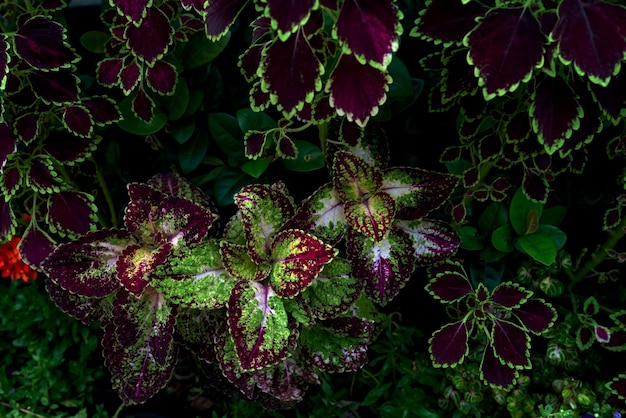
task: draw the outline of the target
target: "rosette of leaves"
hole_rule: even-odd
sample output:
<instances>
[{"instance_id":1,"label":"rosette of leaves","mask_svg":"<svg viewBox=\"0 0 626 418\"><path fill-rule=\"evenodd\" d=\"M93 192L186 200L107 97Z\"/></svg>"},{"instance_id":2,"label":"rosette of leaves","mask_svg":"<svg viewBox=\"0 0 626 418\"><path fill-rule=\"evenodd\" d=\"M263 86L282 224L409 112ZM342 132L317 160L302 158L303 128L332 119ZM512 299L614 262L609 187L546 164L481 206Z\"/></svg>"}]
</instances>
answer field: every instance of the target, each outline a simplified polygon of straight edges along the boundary
<instances>
[{"instance_id":1,"label":"rosette of leaves","mask_svg":"<svg viewBox=\"0 0 626 418\"><path fill-rule=\"evenodd\" d=\"M146 183L133 183L128 185L130 200L125 212L125 229L107 229L91 232L73 241L61 245L43 262L43 269L50 278L47 287L51 297L60 308L83 322L98 321L105 332L102 342L105 362L112 374L112 382L126 404L144 402L166 384L176 362L177 350L173 337L179 299L175 293L170 297L159 290L158 281L166 279L158 274L158 267L163 264L174 254L178 254L203 240L217 217L211 210L211 204L200 190L175 174L156 175Z\"/></svg>"},{"instance_id":2,"label":"rosette of leaves","mask_svg":"<svg viewBox=\"0 0 626 418\"><path fill-rule=\"evenodd\" d=\"M0 45L0 177L0 241L6 240L16 233L17 219L14 212L15 204L25 202L30 219L21 239L19 249L22 256L35 270L56 245L52 235L73 238L95 229L97 219L93 196L87 192L77 190L74 184L81 175L80 164L90 157L101 138L95 134L98 128L119 120L120 115L113 101L105 97L84 97L80 92L78 77L73 73L76 69L74 65L79 59L67 41L65 28L51 17L55 11L65 6L61 3L39 2L26 5L28 14L7 13L1 22Z\"/></svg>"},{"instance_id":3,"label":"rosette of leaves","mask_svg":"<svg viewBox=\"0 0 626 418\"><path fill-rule=\"evenodd\" d=\"M354 274L365 282L366 295L377 303L384 305L395 297L408 280L416 266L423 266L450 256L455 253L459 245L458 236L447 223L425 217L447 200L457 183L457 178L446 174L410 167L396 167L386 168L384 162L379 160L378 146L367 145L365 141L356 141L355 146L334 153L331 171L332 181L324 185L305 201L291 223L333 243L346 239L347 250Z\"/></svg>"},{"instance_id":4,"label":"rosette of leaves","mask_svg":"<svg viewBox=\"0 0 626 418\"><path fill-rule=\"evenodd\" d=\"M552 306L540 299L531 299L533 292L525 289L516 284L507 282L499 284L490 293L484 284L479 283L477 287L473 288L462 265L455 261L448 260L430 268L429 273L432 277L425 289L434 297L450 306L449 312L455 311L456 321L445 325L433 334L429 341L431 358L435 367L454 367L463 362L470 349L469 344L470 339L476 339L483 351L480 372L481 380L490 385L509 389L518 376L520 370L531 368L530 355L530 334L540 334L549 329L556 320L557 314Z\"/></svg>"}]
</instances>

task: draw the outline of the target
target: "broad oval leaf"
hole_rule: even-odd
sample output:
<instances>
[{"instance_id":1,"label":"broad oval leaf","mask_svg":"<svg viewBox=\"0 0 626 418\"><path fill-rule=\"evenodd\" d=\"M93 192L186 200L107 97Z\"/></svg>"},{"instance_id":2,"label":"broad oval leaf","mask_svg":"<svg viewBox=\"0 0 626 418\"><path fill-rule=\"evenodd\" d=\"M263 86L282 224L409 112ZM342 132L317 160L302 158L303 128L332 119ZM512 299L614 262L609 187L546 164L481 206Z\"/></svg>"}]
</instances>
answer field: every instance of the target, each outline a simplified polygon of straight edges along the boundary
<instances>
[{"instance_id":1,"label":"broad oval leaf","mask_svg":"<svg viewBox=\"0 0 626 418\"><path fill-rule=\"evenodd\" d=\"M93 131L94 122L88 110L83 106L72 105L74 106L68 106L64 109L63 116L63 124L69 131L80 137L90 137Z\"/></svg>"},{"instance_id":2,"label":"broad oval leaf","mask_svg":"<svg viewBox=\"0 0 626 418\"><path fill-rule=\"evenodd\" d=\"M152 5L152 0L110 0L112 6L116 7L119 13L123 15L129 19L133 24L139 23L145 17L147 12L147 8Z\"/></svg>"},{"instance_id":3,"label":"broad oval leaf","mask_svg":"<svg viewBox=\"0 0 626 418\"><path fill-rule=\"evenodd\" d=\"M178 75L175 67L171 64L165 61L159 60L154 63L153 66L149 67L146 72L146 79L151 89L162 95L170 95L174 94L178 78Z\"/></svg>"},{"instance_id":4,"label":"broad oval leaf","mask_svg":"<svg viewBox=\"0 0 626 418\"><path fill-rule=\"evenodd\" d=\"M48 200L47 207L46 220L51 232L74 238L96 229L97 217L97 208L94 203L94 197L84 192L64 191L51 194Z\"/></svg>"},{"instance_id":5,"label":"broad oval leaf","mask_svg":"<svg viewBox=\"0 0 626 418\"><path fill-rule=\"evenodd\" d=\"M64 104L69 104L77 101L79 96L78 77L71 73L63 71L53 72L45 72L34 70L28 73L29 81L36 96L43 100L45 103Z\"/></svg>"},{"instance_id":6,"label":"broad oval leaf","mask_svg":"<svg viewBox=\"0 0 626 418\"><path fill-rule=\"evenodd\" d=\"M63 26L50 18L42 16L34 16L21 24L14 39L15 48L18 55L27 63L34 68L46 71L51 70L56 70L60 68L69 67L71 63L75 62L80 58L65 43L65 32ZM2 77L0 77L0 84L2 84Z\"/></svg>"}]
</instances>

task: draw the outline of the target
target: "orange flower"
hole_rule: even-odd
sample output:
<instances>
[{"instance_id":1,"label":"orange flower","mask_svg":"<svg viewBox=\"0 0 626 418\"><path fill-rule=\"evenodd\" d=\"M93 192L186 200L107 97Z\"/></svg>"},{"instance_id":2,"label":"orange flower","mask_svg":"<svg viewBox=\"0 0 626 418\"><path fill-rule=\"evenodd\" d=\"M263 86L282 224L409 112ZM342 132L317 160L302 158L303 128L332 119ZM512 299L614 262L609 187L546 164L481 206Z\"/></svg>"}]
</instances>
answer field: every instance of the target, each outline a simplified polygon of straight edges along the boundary
<instances>
[{"instance_id":1,"label":"orange flower","mask_svg":"<svg viewBox=\"0 0 626 418\"><path fill-rule=\"evenodd\" d=\"M4 278L10 278L13 280L22 280L26 282L36 278L37 272L29 268L29 267L21 258L17 246L20 241L20 237L13 237L9 242L0 245L0 276Z\"/></svg>"}]
</instances>

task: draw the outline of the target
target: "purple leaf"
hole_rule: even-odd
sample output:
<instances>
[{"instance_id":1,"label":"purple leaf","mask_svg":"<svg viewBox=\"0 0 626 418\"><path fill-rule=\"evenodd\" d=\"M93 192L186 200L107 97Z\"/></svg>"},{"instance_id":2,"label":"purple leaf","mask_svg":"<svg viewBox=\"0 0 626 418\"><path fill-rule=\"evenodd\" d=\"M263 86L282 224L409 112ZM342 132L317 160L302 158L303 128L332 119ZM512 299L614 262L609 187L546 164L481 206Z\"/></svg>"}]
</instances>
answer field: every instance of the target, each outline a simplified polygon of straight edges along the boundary
<instances>
[{"instance_id":1,"label":"purple leaf","mask_svg":"<svg viewBox=\"0 0 626 418\"><path fill-rule=\"evenodd\" d=\"M246 81L251 82L256 79L257 75L257 71L261 62L262 58L262 53L264 49L270 42L265 42L267 43L254 44L249 47L239 58L238 64L241 70L242 74L245 77Z\"/></svg>"},{"instance_id":2,"label":"purple leaf","mask_svg":"<svg viewBox=\"0 0 626 418\"><path fill-rule=\"evenodd\" d=\"M128 95L138 84L141 77L141 70L136 60L132 60L130 64L124 67L119 73L119 80L124 94Z\"/></svg>"},{"instance_id":3,"label":"purple leaf","mask_svg":"<svg viewBox=\"0 0 626 418\"><path fill-rule=\"evenodd\" d=\"M4 168L0 173L0 191L4 196L4 200L9 199L14 196L23 184L23 174L19 167L15 165L11 165ZM0 237L3 236L1 233Z\"/></svg>"},{"instance_id":4,"label":"purple leaf","mask_svg":"<svg viewBox=\"0 0 626 418\"><path fill-rule=\"evenodd\" d=\"M607 384L607 388L617 395L621 400L626 400L626 374L621 374L615 378Z\"/></svg>"},{"instance_id":5,"label":"purple leaf","mask_svg":"<svg viewBox=\"0 0 626 418\"><path fill-rule=\"evenodd\" d=\"M59 131L53 131L48 135L46 142L46 150L48 154L62 164L72 165L78 162L84 161L87 158L96 150L97 146L101 139L99 136L93 136L89 138L82 138L76 137L70 134Z\"/></svg>"},{"instance_id":6,"label":"purple leaf","mask_svg":"<svg viewBox=\"0 0 626 418\"><path fill-rule=\"evenodd\" d=\"M86 325L90 325L90 322L99 321L103 324L107 322L108 318L106 318L108 311L103 306L102 299L82 296L70 292L64 289L50 279L45 279L45 287L48 294L57 307L69 315Z\"/></svg>"},{"instance_id":7,"label":"purple leaf","mask_svg":"<svg viewBox=\"0 0 626 418\"><path fill-rule=\"evenodd\" d=\"M174 29L171 26L169 18L159 9L155 7L151 7L146 10L146 16L138 26L131 24L126 27L125 35L128 49L136 56L150 64L163 57L173 40Z\"/></svg>"},{"instance_id":8,"label":"purple leaf","mask_svg":"<svg viewBox=\"0 0 626 418\"><path fill-rule=\"evenodd\" d=\"M259 158L262 154L268 137L268 132L249 131L244 135L245 147L245 151L246 157L250 158L255 159Z\"/></svg>"},{"instance_id":9,"label":"purple leaf","mask_svg":"<svg viewBox=\"0 0 626 418\"><path fill-rule=\"evenodd\" d=\"M437 366L449 367L453 367L459 364L463 361L469 350L468 344L468 325L464 322L460 321L455 323L447 324L433 334L429 341L429 349L433 363Z\"/></svg>"},{"instance_id":10,"label":"purple leaf","mask_svg":"<svg viewBox=\"0 0 626 418\"><path fill-rule=\"evenodd\" d=\"M611 333L609 329L603 326L599 325L595 325L594 327L594 331L595 337L598 342L603 343L605 344L610 342L611 338Z\"/></svg>"},{"instance_id":11,"label":"purple leaf","mask_svg":"<svg viewBox=\"0 0 626 418\"><path fill-rule=\"evenodd\" d=\"M229 29L235 21L237 17L249 0L210 0L205 10L205 24L206 34L209 39L213 41L217 40L227 33Z\"/></svg>"},{"instance_id":12,"label":"purple leaf","mask_svg":"<svg viewBox=\"0 0 626 418\"><path fill-rule=\"evenodd\" d=\"M171 246L168 242L154 249L148 248L133 244L127 246L118 257L116 261L116 268L120 282L125 289L137 296L141 295L143 291L150 283L154 271L159 266L164 263L171 250Z\"/></svg>"},{"instance_id":13,"label":"purple leaf","mask_svg":"<svg viewBox=\"0 0 626 418\"><path fill-rule=\"evenodd\" d=\"M52 253L56 246L55 241L33 221L32 221L26 229L17 247L21 257L31 268L40 271L42 270L42 264L47 257Z\"/></svg>"},{"instance_id":14,"label":"purple leaf","mask_svg":"<svg viewBox=\"0 0 626 418\"><path fill-rule=\"evenodd\" d=\"M48 199L46 221L51 231L55 233L73 238L82 235L96 228L97 218L97 207L93 204L94 198L90 195L82 192L66 191L59 191L61 192L51 194Z\"/></svg>"},{"instance_id":15,"label":"purple leaf","mask_svg":"<svg viewBox=\"0 0 626 418\"><path fill-rule=\"evenodd\" d=\"M155 103L147 94L142 88L140 88L132 102L132 109L134 114L140 119L147 123L151 122L154 116L154 111Z\"/></svg>"},{"instance_id":16,"label":"purple leaf","mask_svg":"<svg viewBox=\"0 0 626 418\"><path fill-rule=\"evenodd\" d=\"M581 325L576 332L576 342L579 350L583 351L591 347L594 341L594 332L588 326Z\"/></svg>"},{"instance_id":17,"label":"purple leaf","mask_svg":"<svg viewBox=\"0 0 626 418\"><path fill-rule=\"evenodd\" d=\"M64 109L63 118L63 122L66 128L77 136L82 137L87 137L91 135L93 131L93 127L94 123L89 113L85 107L74 105L72 106L68 106Z\"/></svg>"},{"instance_id":18,"label":"purple leaf","mask_svg":"<svg viewBox=\"0 0 626 418\"><path fill-rule=\"evenodd\" d=\"M492 342L495 356L507 365L516 369L523 368L530 368L529 352L530 340L529 336L518 326L510 322L493 318Z\"/></svg>"},{"instance_id":19,"label":"purple leaf","mask_svg":"<svg viewBox=\"0 0 626 418\"><path fill-rule=\"evenodd\" d=\"M396 221L393 225L405 233L411 239L414 259L417 265L431 264L437 261L448 258L456 252L460 245L460 239L450 224L444 222L426 219L412 221Z\"/></svg>"},{"instance_id":20,"label":"purple leaf","mask_svg":"<svg viewBox=\"0 0 626 418\"><path fill-rule=\"evenodd\" d=\"M283 111L286 117L293 115L297 109L301 109L305 102L312 102L315 92L320 91L322 87L321 75L324 69L322 64L312 50L305 36L299 31L285 41L276 38L264 51L262 64L263 80L262 87L263 91L269 92L272 98L272 102L276 101L278 109ZM289 62L291 64L285 67L285 62Z\"/></svg>"},{"instance_id":21,"label":"purple leaf","mask_svg":"<svg viewBox=\"0 0 626 418\"><path fill-rule=\"evenodd\" d=\"M621 112L626 109L626 97L623 95L626 90L626 74L621 72L612 78L609 85L605 87L595 83L590 84L590 90L605 114L615 123L621 118Z\"/></svg>"},{"instance_id":22,"label":"purple leaf","mask_svg":"<svg viewBox=\"0 0 626 418\"><path fill-rule=\"evenodd\" d=\"M587 74L593 82L606 86L611 76L617 72L626 50L626 10L623 6L609 3L601 0L565 0L560 3L558 10L558 20L551 34L551 38L558 42L558 51L561 58L565 63L573 63L579 74Z\"/></svg>"},{"instance_id":23,"label":"purple leaf","mask_svg":"<svg viewBox=\"0 0 626 418\"><path fill-rule=\"evenodd\" d=\"M239 282L234 288L230 298L228 312L228 323L235 346L236 352L243 370L253 370L269 366L278 363L288 355L288 340L290 332L288 326L288 319L281 300L270 287L256 282Z\"/></svg>"},{"instance_id":24,"label":"purple leaf","mask_svg":"<svg viewBox=\"0 0 626 418\"><path fill-rule=\"evenodd\" d=\"M212 212L216 211L215 206L201 188L191 183L186 179L175 173L163 173L154 176L145 184L155 190L166 195L188 200ZM131 198L140 199L145 196L141 194L135 197L131 196ZM217 220L217 215L215 215L214 220Z\"/></svg>"},{"instance_id":25,"label":"purple leaf","mask_svg":"<svg viewBox=\"0 0 626 418\"><path fill-rule=\"evenodd\" d=\"M149 86L155 91L162 95L171 95L174 93L178 76L175 67L171 64L165 61L156 61L152 67L148 67L146 74L146 78Z\"/></svg>"},{"instance_id":26,"label":"purple leaf","mask_svg":"<svg viewBox=\"0 0 626 418\"><path fill-rule=\"evenodd\" d=\"M69 104L77 101L79 92L78 83L78 78L73 74L61 71L55 72L51 72L31 71L28 77L34 93L46 103L65 104Z\"/></svg>"},{"instance_id":27,"label":"purple leaf","mask_svg":"<svg viewBox=\"0 0 626 418\"><path fill-rule=\"evenodd\" d=\"M502 283L495 288L490 298L492 302L496 303L505 308L519 308L519 306L525 303L532 294L532 292L528 291L513 283Z\"/></svg>"},{"instance_id":28,"label":"purple leaf","mask_svg":"<svg viewBox=\"0 0 626 418\"><path fill-rule=\"evenodd\" d=\"M365 126L370 117L378 114L378 107L386 101L386 93L392 80L387 73L371 66L359 63L355 56L351 54L343 54L331 74L325 91L330 92L330 105L336 109L337 114L341 116L346 115L349 121L353 121L361 126Z\"/></svg>"},{"instance_id":29,"label":"purple leaf","mask_svg":"<svg viewBox=\"0 0 626 418\"><path fill-rule=\"evenodd\" d=\"M426 290L435 298L447 303L459 301L474 291L467 277L467 275L460 263L451 261L443 265L446 268L433 268L429 269L429 275L435 274L426 286Z\"/></svg>"},{"instance_id":30,"label":"purple leaf","mask_svg":"<svg viewBox=\"0 0 626 418\"><path fill-rule=\"evenodd\" d=\"M30 112L20 115L14 122L14 129L16 134L19 139L26 144L30 144L33 140L39 136L42 126L42 121L39 113L34 112Z\"/></svg>"},{"instance_id":31,"label":"purple leaf","mask_svg":"<svg viewBox=\"0 0 626 418\"><path fill-rule=\"evenodd\" d=\"M360 61L364 63L370 62L385 68L391 60L392 53L398 48L398 36L403 32L399 21L400 13L392 0L345 0L338 17L333 31L343 46L353 54Z\"/></svg>"},{"instance_id":32,"label":"purple leaf","mask_svg":"<svg viewBox=\"0 0 626 418\"><path fill-rule=\"evenodd\" d=\"M106 97L92 97L81 102L87 109L92 119L97 125L101 126L120 121L122 117L113 100Z\"/></svg>"},{"instance_id":33,"label":"purple leaf","mask_svg":"<svg viewBox=\"0 0 626 418\"><path fill-rule=\"evenodd\" d=\"M116 262L126 247L133 242L131 235L127 231L119 230L102 230L92 232L74 241L60 245L45 261L42 266L44 271L52 281L71 293L82 296L101 298L107 296L120 287L116 266Z\"/></svg>"},{"instance_id":34,"label":"purple leaf","mask_svg":"<svg viewBox=\"0 0 626 418\"><path fill-rule=\"evenodd\" d=\"M189 10L193 8L196 11L201 13L204 12L209 2L208 0L181 0L181 5L185 10Z\"/></svg>"},{"instance_id":35,"label":"purple leaf","mask_svg":"<svg viewBox=\"0 0 626 418\"><path fill-rule=\"evenodd\" d=\"M543 173L534 170L525 169L522 183L522 187L525 195L529 197L532 200L544 203L546 202L549 190L549 186L547 180L543 177Z\"/></svg>"},{"instance_id":36,"label":"purple leaf","mask_svg":"<svg viewBox=\"0 0 626 418\"><path fill-rule=\"evenodd\" d=\"M432 0L427 3L426 9L422 11L411 34L415 36L419 36L423 39L433 40L436 43L443 42L444 44L455 43L460 44L464 38L476 25L476 18L484 14L486 10L482 5L477 2L464 2L460 0Z\"/></svg>"},{"instance_id":37,"label":"purple leaf","mask_svg":"<svg viewBox=\"0 0 626 418\"><path fill-rule=\"evenodd\" d=\"M118 9L119 13L127 17L131 21L135 24L139 23L146 16L147 8L152 5L152 0L110 0L112 5Z\"/></svg>"},{"instance_id":38,"label":"purple leaf","mask_svg":"<svg viewBox=\"0 0 626 418\"><path fill-rule=\"evenodd\" d=\"M61 181L54 169L51 159L43 155L41 155L31 159L30 166L27 173L26 181L29 186L40 193L48 193L60 191L59 185Z\"/></svg>"},{"instance_id":39,"label":"purple leaf","mask_svg":"<svg viewBox=\"0 0 626 418\"><path fill-rule=\"evenodd\" d=\"M32 67L46 71L67 67L72 63L79 59L76 55L64 42L65 35L63 26L47 17L41 16L35 16L21 24L14 39L15 48L18 55Z\"/></svg>"},{"instance_id":40,"label":"purple leaf","mask_svg":"<svg viewBox=\"0 0 626 418\"><path fill-rule=\"evenodd\" d=\"M2 170L6 164L9 155L17 151L17 146L15 138L12 133L9 127L6 123L0 123L0 170Z\"/></svg>"},{"instance_id":41,"label":"purple leaf","mask_svg":"<svg viewBox=\"0 0 626 418\"><path fill-rule=\"evenodd\" d=\"M124 60L121 58L114 58L112 59L105 59L99 62L96 71L97 79L100 84L104 86L111 87L118 85L122 79L121 77L122 69L124 66Z\"/></svg>"},{"instance_id":42,"label":"purple leaf","mask_svg":"<svg viewBox=\"0 0 626 418\"><path fill-rule=\"evenodd\" d=\"M483 354L480 369L480 377L488 384L505 388L509 388L514 382L518 374L518 370L503 363L495 357L493 348L491 345L487 345Z\"/></svg>"},{"instance_id":43,"label":"purple leaf","mask_svg":"<svg viewBox=\"0 0 626 418\"><path fill-rule=\"evenodd\" d=\"M393 299L409 279L415 265L412 258L413 248L410 239L400 230L393 228L378 242L354 233L349 234L347 243L348 255L352 263L353 273L356 277L366 281L366 293L374 302L384 305Z\"/></svg>"},{"instance_id":44,"label":"purple leaf","mask_svg":"<svg viewBox=\"0 0 626 418\"><path fill-rule=\"evenodd\" d=\"M276 151L279 156L285 159L295 159L298 154L298 150L296 146L292 140L286 135L282 135L279 139L276 145Z\"/></svg>"},{"instance_id":45,"label":"purple leaf","mask_svg":"<svg viewBox=\"0 0 626 418\"><path fill-rule=\"evenodd\" d=\"M485 93L485 97L502 94L515 90L520 82L528 80L534 68L542 64L544 46L547 42L546 36L541 32L539 23L530 9L523 7L518 8L494 8L479 22L477 26L467 37L467 44L469 48L469 60L475 66Z\"/></svg>"},{"instance_id":46,"label":"purple leaf","mask_svg":"<svg viewBox=\"0 0 626 418\"><path fill-rule=\"evenodd\" d=\"M622 330L626 331L626 311L622 310L611 314L610 318L614 321L615 321L616 325L622 329Z\"/></svg>"},{"instance_id":47,"label":"purple leaf","mask_svg":"<svg viewBox=\"0 0 626 418\"><path fill-rule=\"evenodd\" d=\"M272 21L272 27L277 29L280 40L286 40L292 32L295 32L297 28L305 24L309 18L311 11L317 4L317 0L267 0L267 11Z\"/></svg>"},{"instance_id":48,"label":"purple leaf","mask_svg":"<svg viewBox=\"0 0 626 418\"><path fill-rule=\"evenodd\" d=\"M320 272L335 256L337 251L331 246L312 236L300 230L285 230L277 233L273 240L271 257L273 264L270 282L272 288L278 296L290 298L302 292L317 276Z\"/></svg>"},{"instance_id":49,"label":"purple leaf","mask_svg":"<svg viewBox=\"0 0 626 418\"><path fill-rule=\"evenodd\" d=\"M577 100L575 93L572 89L562 78L545 76L541 79L536 89L533 102L531 106L530 113L533 119L533 129L538 135L539 141L550 155L563 146L565 139L569 137L573 129L579 129L579 118L583 116L583 111Z\"/></svg>"},{"instance_id":50,"label":"purple leaf","mask_svg":"<svg viewBox=\"0 0 626 418\"><path fill-rule=\"evenodd\" d=\"M347 223L355 230L378 242L382 240L389 229L395 217L395 205L393 200L386 192L379 192L370 196L362 202L354 202L350 201L344 203L344 212Z\"/></svg>"}]
</instances>

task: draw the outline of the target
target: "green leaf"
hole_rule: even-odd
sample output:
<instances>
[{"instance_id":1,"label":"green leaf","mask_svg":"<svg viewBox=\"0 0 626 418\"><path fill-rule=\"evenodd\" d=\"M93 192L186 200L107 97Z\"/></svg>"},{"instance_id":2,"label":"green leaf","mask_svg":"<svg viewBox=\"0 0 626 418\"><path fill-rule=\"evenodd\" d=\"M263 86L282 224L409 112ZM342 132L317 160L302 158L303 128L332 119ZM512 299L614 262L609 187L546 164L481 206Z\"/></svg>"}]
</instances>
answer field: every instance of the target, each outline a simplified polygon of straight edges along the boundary
<instances>
[{"instance_id":1,"label":"green leaf","mask_svg":"<svg viewBox=\"0 0 626 418\"><path fill-rule=\"evenodd\" d=\"M540 223L543 224L558 226L564 219L566 214L566 210L565 206L559 205L544 209L540 219Z\"/></svg>"},{"instance_id":2,"label":"green leaf","mask_svg":"<svg viewBox=\"0 0 626 418\"><path fill-rule=\"evenodd\" d=\"M285 159L281 160L282 166L289 170L297 172L308 172L317 170L323 168L325 165L325 159L321 149L317 146L307 141L295 140L294 143L298 151L297 157L294 159Z\"/></svg>"},{"instance_id":3,"label":"green leaf","mask_svg":"<svg viewBox=\"0 0 626 418\"><path fill-rule=\"evenodd\" d=\"M192 136L195 129L195 122L192 120L180 125L175 126L171 128L173 138L180 144L185 144Z\"/></svg>"},{"instance_id":4,"label":"green leaf","mask_svg":"<svg viewBox=\"0 0 626 418\"><path fill-rule=\"evenodd\" d=\"M80 42L82 46L90 52L99 54L105 52L105 44L111 39L111 35L107 33L100 31L86 31L80 38Z\"/></svg>"},{"instance_id":5,"label":"green leaf","mask_svg":"<svg viewBox=\"0 0 626 418\"><path fill-rule=\"evenodd\" d=\"M483 240L481 236L476 228L472 226L462 226L456 230L456 231L461 239L460 247L467 250L481 250L484 246Z\"/></svg>"},{"instance_id":6,"label":"green leaf","mask_svg":"<svg viewBox=\"0 0 626 418\"><path fill-rule=\"evenodd\" d=\"M230 32L229 32L217 41L212 41L207 38L204 33L199 33L193 36L187 44L186 44L182 54L182 62L185 69L190 69L209 64L214 59L222 52L228 43L230 38Z\"/></svg>"},{"instance_id":7,"label":"green leaf","mask_svg":"<svg viewBox=\"0 0 626 418\"><path fill-rule=\"evenodd\" d=\"M561 248L565 245L567 238L566 234L557 227L552 225L540 225L534 235L540 235L550 239L554 244L558 252Z\"/></svg>"},{"instance_id":8,"label":"green leaf","mask_svg":"<svg viewBox=\"0 0 626 418\"><path fill-rule=\"evenodd\" d=\"M241 166L241 170L246 173L255 178L259 178L266 170L269 166L272 160L266 159L258 159L256 160L252 160L247 162Z\"/></svg>"},{"instance_id":9,"label":"green leaf","mask_svg":"<svg viewBox=\"0 0 626 418\"><path fill-rule=\"evenodd\" d=\"M510 222L513 228L518 235L523 235L527 234L530 228L534 228L533 223L536 215L537 222L541 218L543 206L543 204L532 201L526 196L521 188L516 191L516 192L510 204L509 211Z\"/></svg>"},{"instance_id":10,"label":"green leaf","mask_svg":"<svg viewBox=\"0 0 626 418\"><path fill-rule=\"evenodd\" d=\"M203 130L197 133L193 138L180 146L178 156L178 160L182 170L186 174L196 169L201 163L208 149L209 142L208 133Z\"/></svg>"},{"instance_id":11,"label":"green leaf","mask_svg":"<svg viewBox=\"0 0 626 418\"><path fill-rule=\"evenodd\" d=\"M174 95L170 96L165 96L164 100L166 100L169 117L170 120L180 120L186 112L190 101L190 92L186 80L180 76L176 84Z\"/></svg>"},{"instance_id":12,"label":"green leaf","mask_svg":"<svg viewBox=\"0 0 626 418\"><path fill-rule=\"evenodd\" d=\"M493 231L491 238L491 242L495 249L499 251L510 253L514 250L514 245L513 230L509 224L500 227Z\"/></svg>"},{"instance_id":13,"label":"green leaf","mask_svg":"<svg viewBox=\"0 0 626 418\"><path fill-rule=\"evenodd\" d=\"M141 136L151 135L161 130L166 125L168 118L166 114L156 108L152 122L148 123L138 118L132 110L132 98L129 96L119 103L119 109L124 119L116 123L120 128L130 133Z\"/></svg>"},{"instance_id":14,"label":"green leaf","mask_svg":"<svg viewBox=\"0 0 626 418\"><path fill-rule=\"evenodd\" d=\"M517 238L516 242L523 251L539 262L545 265L549 265L553 263L557 255L557 248L550 235L535 233L537 234L524 235Z\"/></svg>"},{"instance_id":15,"label":"green leaf","mask_svg":"<svg viewBox=\"0 0 626 418\"><path fill-rule=\"evenodd\" d=\"M263 112L256 112L248 107L237 111L236 117L240 128L243 133L250 131L248 130L263 131L272 129L278 126L276 121Z\"/></svg>"},{"instance_id":16,"label":"green leaf","mask_svg":"<svg viewBox=\"0 0 626 418\"><path fill-rule=\"evenodd\" d=\"M215 185L213 189L214 200L217 206L224 206L232 204L234 195L243 187L250 183L251 179L248 175L237 168L231 167L218 167L220 170L215 181Z\"/></svg>"},{"instance_id":17,"label":"green leaf","mask_svg":"<svg viewBox=\"0 0 626 418\"><path fill-rule=\"evenodd\" d=\"M245 157L244 148L243 134L240 129L236 118L231 115L224 113L211 113L208 117L209 130L212 137L220 149L228 156L239 161L246 161Z\"/></svg>"},{"instance_id":18,"label":"green leaf","mask_svg":"<svg viewBox=\"0 0 626 418\"><path fill-rule=\"evenodd\" d=\"M508 213L506 207L501 203L491 203L483 212L479 218L478 223L478 228L483 234L487 234L492 231L502 226L507 224L508 220Z\"/></svg>"}]
</instances>

